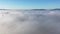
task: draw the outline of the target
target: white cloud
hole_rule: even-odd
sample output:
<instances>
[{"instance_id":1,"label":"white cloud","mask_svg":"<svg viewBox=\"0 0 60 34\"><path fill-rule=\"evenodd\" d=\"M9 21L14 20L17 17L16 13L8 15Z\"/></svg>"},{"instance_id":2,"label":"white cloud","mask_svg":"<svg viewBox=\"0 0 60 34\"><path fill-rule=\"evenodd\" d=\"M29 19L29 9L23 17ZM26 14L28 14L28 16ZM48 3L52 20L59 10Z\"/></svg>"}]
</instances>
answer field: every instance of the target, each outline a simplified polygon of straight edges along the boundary
<instances>
[{"instance_id":1,"label":"white cloud","mask_svg":"<svg viewBox=\"0 0 60 34\"><path fill-rule=\"evenodd\" d=\"M60 19L59 12L42 12L44 13L40 12L40 14L38 10L37 12L32 11L34 12L30 11L31 12L27 11L26 12L22 11L11 11L5 10L7 11L0 11L0 34L60 34ZM56 14L52 16L52 15L49 14ZM57 15L59 16L56 16Z\"/></svg>"}]
</instances>

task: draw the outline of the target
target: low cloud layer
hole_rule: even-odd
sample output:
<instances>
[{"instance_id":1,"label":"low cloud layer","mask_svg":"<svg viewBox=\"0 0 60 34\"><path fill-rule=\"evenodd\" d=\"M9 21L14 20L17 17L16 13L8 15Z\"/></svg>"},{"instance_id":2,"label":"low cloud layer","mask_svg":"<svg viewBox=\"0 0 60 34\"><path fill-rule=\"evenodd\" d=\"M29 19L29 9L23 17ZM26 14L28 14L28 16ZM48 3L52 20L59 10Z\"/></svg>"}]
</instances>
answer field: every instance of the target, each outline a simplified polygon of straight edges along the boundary
<instances>
[{"instance_id":1,"label":"low cloud layer","mask_svg":"<svg viewBox=\"0 0 60 34\"><path fill-rule=\"evenodd\" d=\"M4 11L0 11L0 34L60 34L60 12L58 11L12 11L6 10Z\"/></svg>"}]
</instances>

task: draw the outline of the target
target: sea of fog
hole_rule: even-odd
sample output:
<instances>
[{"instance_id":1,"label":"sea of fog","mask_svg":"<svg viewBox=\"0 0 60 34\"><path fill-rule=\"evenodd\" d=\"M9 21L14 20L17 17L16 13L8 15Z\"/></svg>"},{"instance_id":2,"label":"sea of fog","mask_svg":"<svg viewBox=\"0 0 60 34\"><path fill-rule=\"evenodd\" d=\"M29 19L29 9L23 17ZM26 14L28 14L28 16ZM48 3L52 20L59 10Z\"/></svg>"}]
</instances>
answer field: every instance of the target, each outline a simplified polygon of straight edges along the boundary
<instances>
[{"instance_id":1,"label":"sea of fog","mask_svg":"<svg viewBox=\"0 0 60 34\"><path fill-rule=\"evenodd\" d=\"M47 11L49 10L45 11L38 11L38 10L36 11L32 11L28 10L29 11L25 11L11 10L0 10L0 34L60 34L60 11Z\"/></svg>"}]
</instances>

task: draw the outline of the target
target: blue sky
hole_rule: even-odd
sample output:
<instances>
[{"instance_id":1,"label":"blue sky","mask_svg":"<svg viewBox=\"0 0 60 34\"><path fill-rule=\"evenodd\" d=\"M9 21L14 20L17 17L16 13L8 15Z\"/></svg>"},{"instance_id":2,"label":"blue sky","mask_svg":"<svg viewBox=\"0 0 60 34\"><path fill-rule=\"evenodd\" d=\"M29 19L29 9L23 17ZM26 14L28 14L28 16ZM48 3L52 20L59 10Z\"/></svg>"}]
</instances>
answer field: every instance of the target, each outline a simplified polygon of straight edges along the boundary
<instances>
[{"instance_id":1,"label":"blue sky","mask_svg":"<svg viewBox=\"0 0 60 34\"><path fill-rule=\"evenodd\" d=\"M0 9L49 9L60 8L60 0L0 0Z\"/></svg>"}]
</instances>

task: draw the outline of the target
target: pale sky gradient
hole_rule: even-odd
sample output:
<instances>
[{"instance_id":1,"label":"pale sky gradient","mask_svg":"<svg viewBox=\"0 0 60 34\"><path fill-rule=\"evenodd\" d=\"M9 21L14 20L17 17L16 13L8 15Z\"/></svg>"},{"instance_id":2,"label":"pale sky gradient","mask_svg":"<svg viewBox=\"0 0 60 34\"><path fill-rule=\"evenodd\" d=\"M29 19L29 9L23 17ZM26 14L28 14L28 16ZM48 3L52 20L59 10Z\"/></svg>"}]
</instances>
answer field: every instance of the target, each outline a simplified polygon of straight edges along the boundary
<instances>
[{"instance_id":1,"label":"pale sky gradient","mask_svg":"<svg viewBox=\"0 0 60 34\"><path fill-rule=\"evenodd\" d=\"M56 8L60 8L60 0L0 0L0 9L51 9Z\"/></svg>"}]
</instances>

